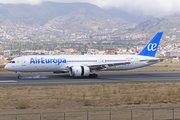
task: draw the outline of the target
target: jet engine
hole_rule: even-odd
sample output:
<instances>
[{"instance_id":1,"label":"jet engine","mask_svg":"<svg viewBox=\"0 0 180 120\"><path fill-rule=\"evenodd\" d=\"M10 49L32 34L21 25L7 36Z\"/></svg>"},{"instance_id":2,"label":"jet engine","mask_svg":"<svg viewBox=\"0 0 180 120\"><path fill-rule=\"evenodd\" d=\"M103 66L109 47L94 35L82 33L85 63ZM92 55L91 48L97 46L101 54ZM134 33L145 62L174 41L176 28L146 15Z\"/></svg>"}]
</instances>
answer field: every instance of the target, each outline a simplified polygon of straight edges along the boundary
<instances>
[{"instance_id":1,"label":"jet engine","mask_svg":"<svg viewBox=\"0 0 180 120\"><path fill-rule=\"evenodd\" d=\"M70 76L76 77L81 76L89 76L90 72L90 68L86 66L74 65L75 66L71 66L69 69Z\"/></svg>"}]
</instances>

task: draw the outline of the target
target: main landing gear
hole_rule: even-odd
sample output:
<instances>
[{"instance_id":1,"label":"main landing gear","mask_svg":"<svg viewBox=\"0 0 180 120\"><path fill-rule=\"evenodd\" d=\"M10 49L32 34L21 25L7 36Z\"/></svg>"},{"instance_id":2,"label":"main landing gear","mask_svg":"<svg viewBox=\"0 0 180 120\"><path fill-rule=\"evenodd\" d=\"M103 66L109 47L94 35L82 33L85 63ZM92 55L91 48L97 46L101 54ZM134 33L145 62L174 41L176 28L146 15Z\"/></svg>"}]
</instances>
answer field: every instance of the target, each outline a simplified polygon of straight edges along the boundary
<instances>
[{"instance_id":1,"label":"main landing gear","mask_svg":"<svg viewBox=\"0 0 180 120\"><path fill-rule=\"evenodd\" d=\"M97 72L95 70L91 70L91 73L93 74L89 74L89 78L98 78L98 75L94 73Z\"/></svg>"},{"instance_id":2,"label":"main landing gear","mask_svg":"<svg viewBox=\"0 0 180 120\"><path fill-rule=\"evenodd\" d=\"M21 78L20 72L16 72L18 75L18 79L22 79Z\"/></svg>"},{"instance_id":3,"label":"main landing gear","mask_svg":"<svg viewBox=\"0 0 180 120\"><path fill-rule=\"evenodd\" d=\"M96 74L89 74L89 78L98 78L98 75Z\"/></svg>"}]
</instances>

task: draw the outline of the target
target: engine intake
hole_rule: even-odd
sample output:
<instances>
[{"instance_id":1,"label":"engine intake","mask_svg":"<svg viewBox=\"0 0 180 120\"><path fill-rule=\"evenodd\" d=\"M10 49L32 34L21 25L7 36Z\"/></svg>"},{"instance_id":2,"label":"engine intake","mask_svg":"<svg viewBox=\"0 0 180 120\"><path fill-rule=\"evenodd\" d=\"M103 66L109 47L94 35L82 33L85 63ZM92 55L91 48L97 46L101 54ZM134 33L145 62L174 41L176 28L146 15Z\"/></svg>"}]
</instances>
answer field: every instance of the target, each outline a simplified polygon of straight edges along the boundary
<instances>
[{"instance_id":1,"label":"engine intake","mask_svg":"<svg viewBox=\"0 0 180 120\"><path fill-rule=\"evenodd\" d=\"M70 76L76 77L83 76L88 76L90 73L90 68L86 66L82 66L76 65L75 66L71 66L69 69Z\"/></svg>"}]
</instances>

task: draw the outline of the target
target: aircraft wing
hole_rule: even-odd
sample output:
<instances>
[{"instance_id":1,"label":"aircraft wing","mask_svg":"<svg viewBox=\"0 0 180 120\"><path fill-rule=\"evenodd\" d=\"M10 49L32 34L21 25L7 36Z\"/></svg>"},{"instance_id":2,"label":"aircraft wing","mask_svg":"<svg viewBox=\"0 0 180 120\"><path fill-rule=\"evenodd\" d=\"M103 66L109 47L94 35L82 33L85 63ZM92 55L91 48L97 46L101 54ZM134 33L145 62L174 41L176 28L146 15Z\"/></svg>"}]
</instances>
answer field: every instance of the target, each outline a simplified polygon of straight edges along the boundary
<instances>
[{"instance_id":1,"label":"aircraft wing","mask_svg":"<svg viewBox=\"0 0 180 120\"><path fill-rule=\"evenodd\" d=\"M98 70L110 67L114 66L123 65L130 64L130 62L124 62L120 63L103 63L96 65L98 64L94 65L88 65L89 68L93 70Z\"/></svg>"}]
</instances>

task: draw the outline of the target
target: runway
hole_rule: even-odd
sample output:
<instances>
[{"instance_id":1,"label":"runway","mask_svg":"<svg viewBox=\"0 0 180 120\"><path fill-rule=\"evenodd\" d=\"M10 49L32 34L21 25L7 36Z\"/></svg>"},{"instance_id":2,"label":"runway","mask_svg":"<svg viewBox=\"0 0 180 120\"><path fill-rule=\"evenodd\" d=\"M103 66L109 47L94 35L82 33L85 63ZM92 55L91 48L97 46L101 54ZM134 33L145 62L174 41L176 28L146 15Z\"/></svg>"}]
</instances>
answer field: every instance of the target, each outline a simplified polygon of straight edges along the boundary
<instances>
[{"instance_id":1,"label":"runway","mask_svg":"<svg viewBox=\"0 0 180 120\"><path fill-rule=\"evenodd\" d=\"M175 81L180 82L180 72L175 72L177 71L173 72L106 72L98 73L99 77L97 78L90 78L86 77L80 78L82 77L74 78L69 76L69 74L38 74L40 75L28 74L22 75L22 79L18 79L17 76L18 75L0 75L0 87L13 86L41 86L60 85L77 85L96 84L101 84L120 83L135 83L154 82L170 82Z\"/></svg>"}]
</instances>

